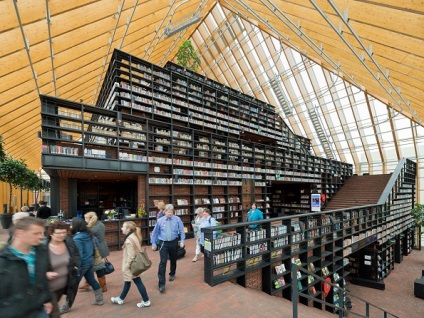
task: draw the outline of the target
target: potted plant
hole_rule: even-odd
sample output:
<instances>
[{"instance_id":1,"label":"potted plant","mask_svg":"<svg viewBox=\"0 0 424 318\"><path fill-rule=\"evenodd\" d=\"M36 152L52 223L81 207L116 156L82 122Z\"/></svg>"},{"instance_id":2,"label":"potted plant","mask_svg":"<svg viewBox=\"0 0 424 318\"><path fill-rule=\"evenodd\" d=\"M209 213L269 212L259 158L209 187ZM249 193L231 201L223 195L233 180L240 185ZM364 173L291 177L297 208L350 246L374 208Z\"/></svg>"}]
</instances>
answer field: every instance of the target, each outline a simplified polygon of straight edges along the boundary
<instances>
[{"instance_id":1,"label":"potted plant","mask_svg":"<svg viewBox=\"0 0 424 318\"><path fill-rule=\"evenodd\" d=\"M190 40L184 40L180 46L178 47L178 51L176 55L177 63L177 64L194 72L196 72L199 67L200 67L201 61L199 57Z\"/></svg>"},{"instance_id":2,"label":"potted plant","mask_svg":"<svg viewBox=\"0 0 424 318\"><path fill-rule=\"evenodd\" d=\"M414 208L411 211L411 215L413 218L415 222L415 246L416 248L421 250L421 227L424 226L424 204L422 204L416 203Z\"/></svg>"},{"instance_id":3,"label":"potted plant","mask_svg":"<svg viewBox=\"0 0 424 318\"><path fill-rule=\"evenodd\" d=\"M8 203L9 211L5 210L0 216L0 220L3 227L5 229L9 228L12 218L12 214L7 212L13 212L12 204L12 187L17 188L24 185L26 179L28 175L28 168L23 160L16 160L11 157L6 157L0 164L0 181L4 182L9 184L9 196Z\"/></svg>"},{"instance_id":4,"label":"potted plant","mask_svg":"<svg viewBox=\"0 0 424 318\"><path fill-rule=\"evenodd\" d=\"M44 188L42 179L39 177L35 171L28 169L27 174L28 172L28 176L24 181L24 185L23 183L22 188L28 190L27 193L27 198L26 202L29 202L29 192L31 191L35 192L35 202L37 202L38 193Z\"/></svg>"}]
</instances>

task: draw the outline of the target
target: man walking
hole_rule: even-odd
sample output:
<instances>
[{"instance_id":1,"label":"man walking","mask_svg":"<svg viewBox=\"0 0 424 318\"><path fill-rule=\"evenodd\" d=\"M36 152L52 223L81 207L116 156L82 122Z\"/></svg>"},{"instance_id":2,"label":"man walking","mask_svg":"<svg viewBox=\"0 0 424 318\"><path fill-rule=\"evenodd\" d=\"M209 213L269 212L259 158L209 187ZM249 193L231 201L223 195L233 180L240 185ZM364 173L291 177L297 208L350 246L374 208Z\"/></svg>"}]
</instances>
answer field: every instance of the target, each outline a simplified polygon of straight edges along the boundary
<instances>
[{"instance_id":1,"label":"man walking","mask_svg":"<svg viewBox=\"0 0 424 318\"><path fill-rule=\"evenodd\" d=\"M5 318L16 318L20 317L33 318L48 318L52 308L51 299L46 273L50 269L49 256L47 248L42 242L44 238L44 220L37 218L25 217L15 224L14 231L14 238L12 242L1 249L0 254L0 317Z\"/></svg>"},{"instance_id":2,"label":"man walking","mask_svg":"<svg viewBox=\"0 0 424 318\"><path fill-rule=\"evenodd\" d=\"M167 260L169 256L170 264L169 282L175 281L178 244L178 239L180 236L180 247L183 248L184 244L185 236L183 223L179 217L174 215L174 208L172 204L167 204L164 209L165 216L161 217L157 222L151 236L152 249L156 251L159 247L160 261L158 270L159 286L159 290L162 294L165 290L166 280L165 276Z\"/></svg>"}]
</instances>

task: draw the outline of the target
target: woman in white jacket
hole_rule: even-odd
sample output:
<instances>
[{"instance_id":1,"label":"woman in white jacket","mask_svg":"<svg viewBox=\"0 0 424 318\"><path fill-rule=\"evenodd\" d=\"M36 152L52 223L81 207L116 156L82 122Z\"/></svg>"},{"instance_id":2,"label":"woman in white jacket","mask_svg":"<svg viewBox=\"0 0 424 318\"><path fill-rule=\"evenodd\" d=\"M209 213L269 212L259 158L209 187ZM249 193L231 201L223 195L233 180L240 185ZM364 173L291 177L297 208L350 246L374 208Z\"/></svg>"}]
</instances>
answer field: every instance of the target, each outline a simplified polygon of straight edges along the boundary
<instances>
[{"instance_id":1,"label":"woman in white jacket","mask_svg":"<svg viewBox=\"0 0 424 318\"><path fill-rule=\"evenodd\" d=\"M196 216L192 223L196 245L195 252L195 256L192 260L192 262L196 262L198 259L201 249L199 241L200 239L200 225L203 219L203 208L199 207L200 208L197 208L195 212Z\"/></svg>"},{"instance_id":2,"label":"woman in white jacket","mask_svg":"<svg viewBox=\"0 0 424 318\"><path fill-rule=\"evenodd\" d=\"M145 287L139 275L137 276L133 276L130 267L131 261L136 257L136 252L141 250L142 237L140 228L132 221L128 221L123 224L121 229L123 234L126 235L123 246L123 253L122 270L123 274L124 286L120 296L111 298L111 301L116 304L121 305L124 303L124 300L131 286L131 280L135 283L142 298L142 302L137 303L137 307L141 308L150 306L151 304Z\"/></svg>"}]
</instances>

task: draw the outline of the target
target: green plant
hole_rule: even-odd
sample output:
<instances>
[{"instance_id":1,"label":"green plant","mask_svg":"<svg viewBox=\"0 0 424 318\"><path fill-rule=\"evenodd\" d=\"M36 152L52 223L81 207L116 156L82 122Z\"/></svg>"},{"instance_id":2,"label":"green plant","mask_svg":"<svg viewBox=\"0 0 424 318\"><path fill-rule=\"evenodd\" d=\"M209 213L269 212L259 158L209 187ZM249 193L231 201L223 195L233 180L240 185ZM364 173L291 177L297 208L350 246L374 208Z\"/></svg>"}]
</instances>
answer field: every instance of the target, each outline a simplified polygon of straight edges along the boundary
<instances>
[{"instance_id":1,"label":"green plant","mask_svg":"<svg viewBox=\"0 0 424 318\"><path fill-rule=\"evenodd\" d=\"M177 64L190 70L196 72L197 70L200 66L201 65L201 61L197 54L197 53L192 44L190 40L183 40L182 44L178 47L178 51L176 55L177 63Z\"/></svg>"},{"instance_id":2,"label":"green plant","mask_svg":"<svg viewBox=\"0 0 424 318\"><path fill-rule=\"evenodd\" d=\"M44 188L42 179L39 177L35 171L28 169L27 172L27 176L22 185L22 188L28 190L27 193L27 202L29 202L29 193L30 191L34 191L36 195L36 199L37 198L37 194ZM37 201L37 200L38 199L34 200Z\"/></svg>"},{"instance_id":3,"label":"green plant","mask_svg":"<svg viewBox=\"0 0 424 318\"><path fill-rule=\"evenodd\" d=\"M416 226L424 226L424 204L421 204L417 203L413 209L411 211L411 216L414 218Z\"/></svg>"},{"instance_id":4,"label":"green plant","mask_svg":"<svg viewBox=\"0 0 424 318\"><path fill-rule=\"evenodd\" d=\"M17 188L24 185L26 179L28 175L28 168L23 160L16 160L11 157L6 157L4 161L0 162L0 181L4 182L9 184L9 209L11 209L12 195L12 187Z\"/></svg>"}]
</instances>

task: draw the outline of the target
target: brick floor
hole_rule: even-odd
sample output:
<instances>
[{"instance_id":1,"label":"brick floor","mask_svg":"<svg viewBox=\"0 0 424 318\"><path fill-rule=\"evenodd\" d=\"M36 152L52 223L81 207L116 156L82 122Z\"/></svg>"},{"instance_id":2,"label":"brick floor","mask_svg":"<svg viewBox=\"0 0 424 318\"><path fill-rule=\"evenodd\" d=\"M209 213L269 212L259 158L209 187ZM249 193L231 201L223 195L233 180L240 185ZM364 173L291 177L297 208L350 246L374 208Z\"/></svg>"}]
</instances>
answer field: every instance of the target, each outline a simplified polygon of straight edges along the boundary
<instances>
[{"instance_id":1,"label":"brick floor","mask_svg":"<svg viewBox=\"0 0 424 318\"><path fill-rule=\"evenodd\" d=\"M120 271L122 252L112 252L109 260L115 265L116 271L107 277L109 291L104 294L105 304L101 306L94 306L90 305L94 298L93 292L79 292L72 310L61 317L70 318L100 317L105 318L146 316L151 317L200 317L223 318L238 315L245 317L292 317L292 302L278 297L273 297L259 291L249 289L227 282L212 288L203 282L203 259L195 263L191 262L194 252L194 240L187 240L187 256L178 261L176 281L167 283L165 294L160 294L157 288L157 268L159 255L148 247L149 254L153 262L152 269L142 274L142 279L147 289L152 305L147 308L137 308L135 304L141 300L135 285L132 286L123 306L110 303L110 297L119 295L123 285ZM350 289L353 294L389 311L401 318L424 318L424 300L413 296L413 281L421 275L421 269L424 269L424 251L413 251L411 255L404 257L402 264L396 264L395 269L386 280L386 290L382 291L354 285L350 285ZM321 318L338 316L299 304L299 318ZM353 310L364 315L364 305L352 296ZM7 237L7 231L0 228L0 241L4 241ZM371 312L371 317L383 317L382 313Z\"/></svg>"}]
</instances>

